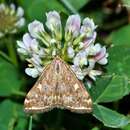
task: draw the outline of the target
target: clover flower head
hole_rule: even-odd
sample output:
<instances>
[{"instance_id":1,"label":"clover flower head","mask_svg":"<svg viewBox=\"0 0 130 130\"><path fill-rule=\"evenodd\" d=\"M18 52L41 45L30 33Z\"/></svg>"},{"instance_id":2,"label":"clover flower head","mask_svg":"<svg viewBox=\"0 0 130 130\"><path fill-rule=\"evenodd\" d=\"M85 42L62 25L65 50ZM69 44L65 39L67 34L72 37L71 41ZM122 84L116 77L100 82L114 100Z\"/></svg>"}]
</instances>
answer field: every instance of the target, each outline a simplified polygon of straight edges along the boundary
<instances>
[{"instance_id":1,"label":"clover flower head","mask_svg":"<svg viewBox=\"0 0 130 130\"><path fill-rule=\"evenodd\" d=\"M79 80L84 80L82 79L86 78L90 87L90 80L95 81L97 76L102 74L101 67L98 70L98 66L106 65L108 61L107 59L108 55L107 50L106 52L106 47L101 45L100 43L95 43L96 37L97 35L96 30L97 26L94 24L93 20L87 17L81 23L81 19L79 15L70 15L67 20L66 23L65 28L62 28L62 24L61 20L60 15L57 11L51 11L47 13L46 14L47 19L46 23L46 27L44 28L44 26L42 22L35 20L28 25L28 28L29 32L24 34L23 39L22 41L17 41L18 47L17 49L21 57L22 56L23 56L25 60L29 63L27 68L25 70L26 74L33 77L38 77L41 73L44 67L45 66L51 62L56 55L59 55L63 60L69 64L71 69L72 69ZM47 26L48 29L46 29Z\"/></svg>"},{"instance_id":2,"label":"clover flower head","mask_svg":"<svg viewBox=\"0 0 130 130\"><path fill-rule=\"evenodd\" d=\"M19 28L23 27L25 23L25 20L23 16L24 15L24 11L22 7L20 7L16 8L16 7L13 3L9 5L7 5L3 3L1 3L0 6L0 20L1 18L0 23L0 37L2 37L6 35L7 34L12 34L17 32Z\"/></svg>"}]
</instances>

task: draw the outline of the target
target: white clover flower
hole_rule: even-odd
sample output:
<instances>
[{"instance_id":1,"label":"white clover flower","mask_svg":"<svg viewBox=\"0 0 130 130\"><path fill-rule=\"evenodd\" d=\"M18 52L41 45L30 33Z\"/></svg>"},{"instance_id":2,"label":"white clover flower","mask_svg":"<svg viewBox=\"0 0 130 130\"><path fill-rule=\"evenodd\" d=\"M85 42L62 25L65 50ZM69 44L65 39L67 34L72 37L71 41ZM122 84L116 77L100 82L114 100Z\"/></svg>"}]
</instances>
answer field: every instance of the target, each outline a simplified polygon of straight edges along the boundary
<instances>
[{"instance_id":1,"label":"white clover flower","mask_svg":"<svg viewBox=\"0 0 130 130\"><path fill-rule=\"evenodd\" d=\"M95 81L97 76L102 74L101 67L98 71L98 66L104 65L107 64L108 60L107 61L108 54L106 51L106 47L101 45L100 43L95 43L96 37L97 35L96 30L97 26L94 24L93 20L89 18L85 18L82 23L79 15L70 15L68 18L64 29L63 30L61 25L62 25L60 16L58 12L54 11L49 11L51 12L46 13L47 20L46 22L46 26L45 29L43 23L39 22L40 21L35 20L31 23L28 26L29 33L25 33L23 37L23 41L18 41L18 49L17 49L20 54L21 55L25 56L25 60L29 62L28 66L25 70L26 74L33 77L38 77L41 73L44 67L45 66L52 61L55 56L59 55L64 61L68 62L69 65L70 63L70 67L73 71L79 80L83 80L85 77L89 87L91 86L90 82ZM22 15L22 11L23 10L19 9L19 16ZM62 30L64 35L63 37L62 32ZM47 26L48 29L46 29Z\"/></svg>"},{"instance_id":2,"label":"white clover flower","mask_svg":"<svg viewBox=\"0 0 130 130\"><path fill-rule=\"evenodd\" d=\"M15 23L15 27L16 26L19 28L23 27L25 23L25 19L24 18L20 18L20 20Z\"/></svg>"},{"instance_id":3,"label":"white clover flower","mask_svg":"<svg viewBox=\"0 0 130 130\"><path fill-rule=\"evenodd\" d=\"M80 28L81 20L79 15L73 15L69 16L69 18L67 20L65 30L65 38L66 40L77 37L79 34Z\"/></svg>"},{"instance_id":4,"label":"white clover flower","mask_svg":"<svg viewBox=\"0 0 130 130\"><path fill-rule=\"evenodd\" d=\"M17 41L18 46L17 50L20 54L25 55L26 55L30 56L34 54L38 54L40 57L44 55L44 53L45 53L43 48L41 47L40 46L37 40L32 38L29 34L30 33L26 33L25 35L24 33L23 40L24 41Z\"/></svg>"},{"instance_id":5,"label":"white clover flower","mask_svg":"<svg viewBox=\"0 0 130 130\"><path fill-rule=\"evenodd\" d=\"M84 33L84 34L88 36L86 37L92 37L93 34L97 26L94 24L93 20L89 18L85 18L83 21L83 25L81 27L80 33Z\"/></svg>"},{"instance_id":6,"label":"white clover flower","mask_svg":"<svg viewBox=\"0 0 130 130\"><path fill-rule=\"evenodd\" d=\"M93 37L85 37L82 43L82 47L86 48L90 46L90 44L93 44L95 42L97 33L95 31L93 35L91 36Z\"/></svg>"},{"instance_id":7,"label":"white clover flower","mask_svg":"<svg viewBox=\"0 0 130 130\"><path fill-rule=\"evenodd\" d=\"M51 31L55 36L57 40L61 40L62 36L62 29L60 16L58 12L54 11L50 11L49 13L46 13L47 19L46 26L49 27L47 28L51 30Z\"/></svg>"},{"instance_id":8,"label":"white clover flower","mask_svg":"<svg viewBox=\"0 0 130 130\"><path fill-rule=\"evenodd\" d=\"M3 3L1 4L0 5L0 18L2 18L2 20L0 20L0 37L2 37L6 35L6 34L10 34L15 33L17 32L19 28L23 27L25 24L25 18L23 17L24 13L24 11L22 7L20 7L16 8L14 4L7 5Z\"/></svg>"},{"instance_id":9,"label":"white clover flower","mask_svg":"<svg viewBox=\"0 0 130 130\"><path fill-rule=\"evenodd\" d=\"M108 60L107 61L108 53L106 53L106 48L104 47L102 47L99 52L95 55L95 59L96 61L97 62L102 65L103 65L107 64Z\"/></svg>"},{"instance_id":10,"label":"white clover flower","mask_svg":"<svg viewBox=\"0 0 130 130\"><path fill-rule=\"evenodd\" d=\"M44 32L44 27L42 23L36 20L35 20L29 24L28 27L29 32L32 37L37 38L39 34L40 33Z\"/></svg>"},{"instance_id":11,"label":"white clover flower","mask_svg":"<svg viewBox=\"0 0 130 130\"><path fill-rule=\"evenodd\" d=\"M75 54L74 50L72 46L69 46L67 50L67 51L69 58L73 58Z\"/></svg>"},{"instance_id":12,"label":"white clover flower","mask_svg":"<svg viewBox=\"0 0 130 130\"><path fill-rule=\"evenodd\" d=\"M81 51L79 52L78 52L74 58L73 62L75 66L80 66L87 65L88 61L87 60L87 55L85 51Z\"/></svg>"},{"instance_id":13,"label":"white clover flower","mask_svg":"<svg viewBox=\"0 0 130 130\"><path fill-rule=\"evenodd\" d=\"M38 77L39 75L39 71L35 68L26 68L25 71L26 74L34 78Z\"/></svg>"},{"instance_id":14,"label":"white clover flower","mask_svg":"<svg viewBox=\"0 0 130 130\"><path fill-rule=\"evenodd\" d=\"M33 54L31 58L27 60L29 61L29 62L33 64L33 66L40 66L42 63L42 61L39 55L37 54Z\"/></svg>"},{"instance_id":15,"label":"white clover flower","mask_svg":"<svg viewBox=\"0 0 130 130\"><path fill-rule=\"evenodd\" d=\"M95 55L100 52L101 48L101 45L98 43L96 44L88 47L90 48L86 49L88 51L89 55Z\"/></svg>"},{"instance_id":16,"label":"white clover flower","mask_svg":"<svg viewBox=\"0 0 130 130\"><path fill-rule=\"evenodd\" d=\"M17 9L16 16L20 18L23 17L24 13L24 11L22 7L18 7ZM13 5L12 4L12 6L13 6ZM15 7L14 6L14 8L15 8Z\"/></svg>"},{"instance_id":17,"label":"white clover flower","mask_svg":"<svg viewBox=\"0 0 130 130\"><path fill-rule=\"evenodd\" d=\"M83 80L85 75L83 73L80 67L75 65L72 65L71 68L74 72L76 75L78 79Z\"/></svg>"},{"instance_id":18,"label":"white clover flower","mask_svg":"<svg viewBox=\"0 0 130 130\"><path fill-rule=\"evenodd\" d=\"M88 76L95 81L96 80L96 76L101 75L103 73L101 71L97 70L92 70L90 69L89 73L88 71Z\"/></svg>"}]
</instances>

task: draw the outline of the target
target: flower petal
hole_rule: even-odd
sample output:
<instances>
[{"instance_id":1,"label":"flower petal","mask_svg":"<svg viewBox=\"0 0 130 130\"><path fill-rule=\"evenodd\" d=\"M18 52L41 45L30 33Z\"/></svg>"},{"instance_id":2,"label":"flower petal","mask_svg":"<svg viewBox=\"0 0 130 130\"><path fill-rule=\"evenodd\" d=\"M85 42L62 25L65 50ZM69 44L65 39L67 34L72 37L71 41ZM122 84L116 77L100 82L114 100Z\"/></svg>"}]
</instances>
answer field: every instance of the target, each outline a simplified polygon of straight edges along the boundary
<instances>
[{"instance_id":1,"label":"flower petal","mask_svg":"<svg viewBox=\"0 0 130 130\"><path fill-rule=\"evenodd\" d=\"M37 69L35 68L26 68L25 71L26 74L34 78L38 77L39 73Z\"/></svg>"},{"instance_id":2,"label":"flower petal","mask_svg":"<svg viewBox=\"0 0 130 130\"><path fill-rule=\"evenodd\" d=\"M79 34L80 28L81 20L79 15L73 15L69 16L69 18L67 20L66 26L65 29L65 39L69 39L67 38L70 37L71 34L73 38L77 37Z\"/></svg>"},{"instance_id":3,"label":"flower petal","mask_svg":"<svg viewBox=\"0 0 130 130\"><path fill-rule=\"evenodd\" d=\"M56 38L56 39L61 40L62 36L62 32L61 21L59 13L56 11L51 11L47 13L46 12L47 19L46 26L47 26L50 31L51 29L52 34L53 32L54 34Z\"/></svg>"},{"instance_id":4,"label":"flower petal","mask_svg":"<svg viewBox=\"0 0 130 130\"><path fill-rule=\"evenodd\" d=\"M70 45L67 50L67 51L69 58L73 58L75 54L74 50Z\"/></svg>"},{"instance_id":5,"label":"flower petal","mask_svg":"<svg viewBox=\"0 0 130 130\"><path fill-rule=\"evenodd\" d=\"M16 13L17 17L22 17L24 15L24 11L22 7L18 7L17 10L17 15Z\"/></svg>"},{"instance_id":6,"label":"flower petal","mask_svg":"<svg viewBox=\"0 0 130 130\"><path fill-rule=\"evenodd\" d=\"M40 22L36 20L35 20L28 25L28 29L32 37L37 38L40 32L44 32L45 31L44 28L43 24Z\"/></svg>"},{"instance_id":7,"label":"flower petal","mask_svg":"<svg viewBox=\"0 0 130 130\"><path fill-rule=\"evenodd\" d=\"M30 35L28 34L30 33L25 33L23 37L23 42L27 50L28 48L29 50L30 45L32 41L32 39Z\"/></svg>"}]
</instances>

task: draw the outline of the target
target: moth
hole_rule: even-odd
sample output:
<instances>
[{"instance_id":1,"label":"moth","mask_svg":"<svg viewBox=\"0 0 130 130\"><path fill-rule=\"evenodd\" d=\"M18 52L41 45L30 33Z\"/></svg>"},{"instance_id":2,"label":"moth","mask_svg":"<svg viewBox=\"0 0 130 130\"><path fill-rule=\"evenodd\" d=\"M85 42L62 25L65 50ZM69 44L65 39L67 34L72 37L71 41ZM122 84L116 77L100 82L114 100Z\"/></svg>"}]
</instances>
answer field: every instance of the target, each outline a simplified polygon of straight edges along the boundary
<instances>
[{"instance_id":1,"label":"moth","mask_svg":"<svg viewBox=\"0 0 130 130\"><path fill-rule=\"evenodd\" d=\"M64 62L59 56L55 57L51 63L45 67L41 75L35 84L29 92L26 97L24 103L24 108L25 112L30 113L39 113L46 112L53 109L54 108L68 109L69 110L72 112L81 113L90 113L92 110L92 102L91 98L89 94L85 88L82 82L79 81L76 76L67 63Z\"/></svg>"}]
</instances>

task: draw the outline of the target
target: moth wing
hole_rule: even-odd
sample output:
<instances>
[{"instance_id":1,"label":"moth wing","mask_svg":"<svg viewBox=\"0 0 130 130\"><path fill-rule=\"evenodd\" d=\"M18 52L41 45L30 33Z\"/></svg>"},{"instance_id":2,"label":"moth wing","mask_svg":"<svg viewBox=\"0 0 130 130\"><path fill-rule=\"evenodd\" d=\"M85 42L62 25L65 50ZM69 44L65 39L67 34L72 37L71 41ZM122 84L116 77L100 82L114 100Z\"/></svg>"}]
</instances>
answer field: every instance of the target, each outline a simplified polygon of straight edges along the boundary
<instances>
[{"instance_id":1,"label":"moth wing","mask_svg":"<svg viewBox=\"0 0 130 130\"><path fill-rule=\"evenodd\" d=\"M25 99L24 104L24 108L25 112L30 113L39 113L51 110L55 105L53 103L54 96L56 84L56 77L54 73L54 69L53 68L52 63L48 65L44 68L44 69L41 75L35 84L32 88L28 93Z\"/></svg>"},{"instance_id":2,"label":"moth wing","mask_svg":"<svg viewBox=\"0 0 130 130\"><path fill-rule=\"evenodd\" d=\"M78 113L88 113L92 111L92 101L90 96L83 84L84 83L82 83L78 80L76 76L69 66L63 61L61 61L59 71L58 80L59 78L58 82L58 86L57 91L59 92L57 92L60 98L59 99L60 105L58 106L61 106L66 109L70 110L70 111Z\"/></svg>"}]
</instances>

